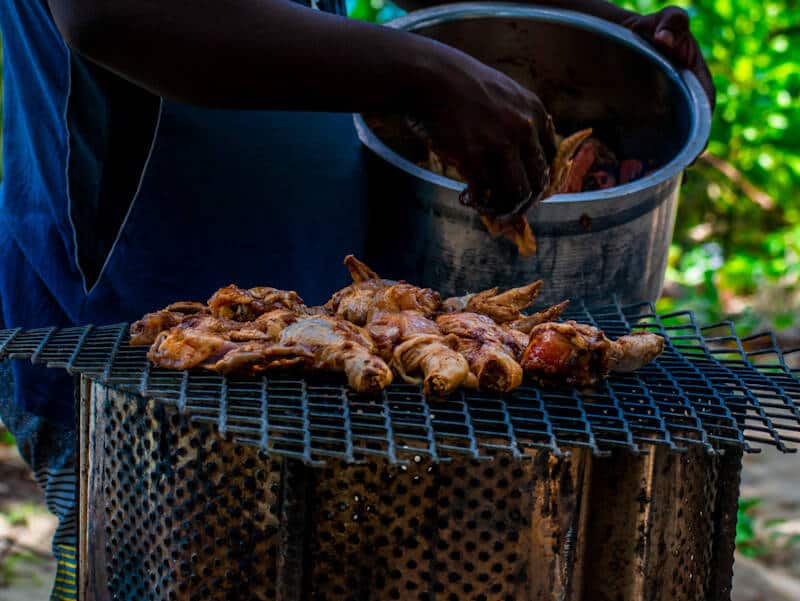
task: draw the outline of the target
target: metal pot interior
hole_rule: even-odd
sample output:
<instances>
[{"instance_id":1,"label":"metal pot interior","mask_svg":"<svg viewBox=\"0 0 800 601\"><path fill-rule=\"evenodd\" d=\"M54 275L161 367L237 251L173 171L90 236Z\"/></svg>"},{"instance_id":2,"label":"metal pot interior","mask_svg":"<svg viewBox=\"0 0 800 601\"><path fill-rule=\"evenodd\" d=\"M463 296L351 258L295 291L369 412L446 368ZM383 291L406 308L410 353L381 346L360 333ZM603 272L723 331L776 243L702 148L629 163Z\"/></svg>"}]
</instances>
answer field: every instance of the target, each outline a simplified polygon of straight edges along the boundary
<instances>
[{"instance_id":1,"label":"metal pot interior","mask_svg":"<svg viewBox=\"0 0 800 601\"><path fill-rule=\"evenodd\" d=\"M498 16L465 14L450 20L432 20L410 25L408 29L459 49L503 72L537 93L553 116L558 132L566 135L587 126L622 158L636 158L646 160L657 166L664 165L676 156L687 143L691 125L691 106L676 72L669 72L640 50L614 37L612 31L593 31L574 23L539 20L532 15ZM387 146L408 160L420 164L426 160L427 150L406 127L402 116L386 117L364 116L368 125Z\"/></svg>"}]
</instances>

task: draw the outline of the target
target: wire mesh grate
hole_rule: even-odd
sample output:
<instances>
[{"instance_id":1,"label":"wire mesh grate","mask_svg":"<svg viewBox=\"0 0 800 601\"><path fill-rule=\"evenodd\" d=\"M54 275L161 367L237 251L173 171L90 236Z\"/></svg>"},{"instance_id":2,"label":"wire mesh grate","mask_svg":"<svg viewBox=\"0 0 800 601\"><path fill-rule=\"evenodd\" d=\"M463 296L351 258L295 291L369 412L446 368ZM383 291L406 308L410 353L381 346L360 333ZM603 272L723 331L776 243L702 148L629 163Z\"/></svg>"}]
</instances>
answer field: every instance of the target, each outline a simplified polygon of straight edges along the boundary
<instances>
[{"instance_id":1,"label":"wire mesh grate","mask_svg":"<svg viewBox=\"0 0 800 601\"><path fill-rule=\"evenodd\" d=\"M663 335L668 342L661 358L633 374L616 374L592 391L544 389L528 384L505 396L464 390L445 398L426 397L417 386L396 384L377 395L356 394L335 377L276 375L254 379L227 377L203 371L181 372L156 368L148 363L145 348L128 345L128 324L0 331L0 358L23 358L85 375L101 383L177 406L195 422L213 424L224 436L274 455L299 459L313 465L332 457L352 462L371 456L385 457L394 464L423 460L446 461L459 454L482 460L501 450L523 459L541 448L562 456L572 447L584 447L601 456L618 447L638 454L652 445L662 445L679 452L697 444L712 454L732 446L753 453L768 445L785 452L795 452L800 445L800 348L782 353L771 332L740 339L730 321L701 328L689 310L659 316L650 303L623 306L614 304L590 309L577 304L562 317L601 327L611 338L642 328Z\"/></svg>"}]
</instances>

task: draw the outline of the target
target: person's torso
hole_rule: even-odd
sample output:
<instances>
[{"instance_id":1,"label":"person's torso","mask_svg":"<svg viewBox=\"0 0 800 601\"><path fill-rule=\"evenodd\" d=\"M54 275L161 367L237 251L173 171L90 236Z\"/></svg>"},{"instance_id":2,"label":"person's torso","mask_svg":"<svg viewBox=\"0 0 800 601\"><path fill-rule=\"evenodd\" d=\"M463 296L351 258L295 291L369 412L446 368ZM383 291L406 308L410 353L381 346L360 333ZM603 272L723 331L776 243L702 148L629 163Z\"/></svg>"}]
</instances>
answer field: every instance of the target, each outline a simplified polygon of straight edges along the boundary
<instances>
[{"instance_id":1,"label":"person's torso","mask_svg":"<svg viewBox=\"0 0 800 601\"><path fill-rule=\"evenodd\" d=\"M358 144L348 115L206 110L164 101L74 54L64 43L43 0L5 0L0 7L4 52L4 180L0 203L0 222L38 278L72 322L132 319L136 313L175 299L175 295L202 300L216 287L235 281L244 285L268 284L295 288L315 302L345 276L337 266L345 252L359 251L363 235L364 204ZM315 7L342 14L343 0L311 0ZM15 321L29 321L21 308Z\"/></svg>"}]
</instances>

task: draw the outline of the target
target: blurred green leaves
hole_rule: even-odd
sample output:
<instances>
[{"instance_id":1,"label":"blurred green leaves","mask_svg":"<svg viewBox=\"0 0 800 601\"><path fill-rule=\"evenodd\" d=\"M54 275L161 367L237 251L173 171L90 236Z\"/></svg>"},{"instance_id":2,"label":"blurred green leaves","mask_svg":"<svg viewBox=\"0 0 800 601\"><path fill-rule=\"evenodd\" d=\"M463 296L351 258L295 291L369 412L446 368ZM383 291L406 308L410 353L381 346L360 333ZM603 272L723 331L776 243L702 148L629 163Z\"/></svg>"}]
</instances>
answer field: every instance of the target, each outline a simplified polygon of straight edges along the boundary
<instances>
[{"instance_id":1,"label":"blurred green leaves","mask_svg":"<svg viewBox=\"0 0 800 601\"><path fill-rule=\"evenodd\" d=\"M758 325L783 329L797 324L795 316L800 308L800 4L795 0L762 3L754 0L701 0L678 3L690 12L692 29L702 46L718 89L718 106L714 118L707 156L688 172L682 194L668 274L674 294L712 319L731 314ZM668 3L651 0L638 0L623 5L641 12L657 11ZM661 302L662 307L676 304L668 299Z\"/></svg>"}]
</instances>

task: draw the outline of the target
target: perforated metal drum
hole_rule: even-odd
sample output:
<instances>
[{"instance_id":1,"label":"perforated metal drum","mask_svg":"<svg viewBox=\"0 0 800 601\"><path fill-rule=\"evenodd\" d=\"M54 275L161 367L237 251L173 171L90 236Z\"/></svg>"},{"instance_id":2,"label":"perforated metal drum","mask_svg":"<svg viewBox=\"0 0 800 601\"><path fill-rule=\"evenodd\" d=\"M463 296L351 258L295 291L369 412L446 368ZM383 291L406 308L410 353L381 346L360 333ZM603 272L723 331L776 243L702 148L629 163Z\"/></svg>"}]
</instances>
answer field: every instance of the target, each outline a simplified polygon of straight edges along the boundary
<instances>
[{"instance_id":1,"label":"perforated metal drum","mask_svg":"<svg viewBox=\"0 0 800 601\"><path fill-rule=\"evenodd\" d=\"M712 601L729 597L741 451L710 455L697 446L682 455L658 446L639 456L622 450L600 459L585 449L560 458L547 451L531 450L516 458L502 452L483 462L465 457L435 464L426 459L399 466L379 457L354 464L336 461L319 468L291 459L270 459L260 449L227 441L210 425L191 422L174 408L86 380L84 384L86 427L81 461L84 468L82 564L85 599L302 600L457 600L516 601L544 599Z\"/></svg>"}]
</instances>

